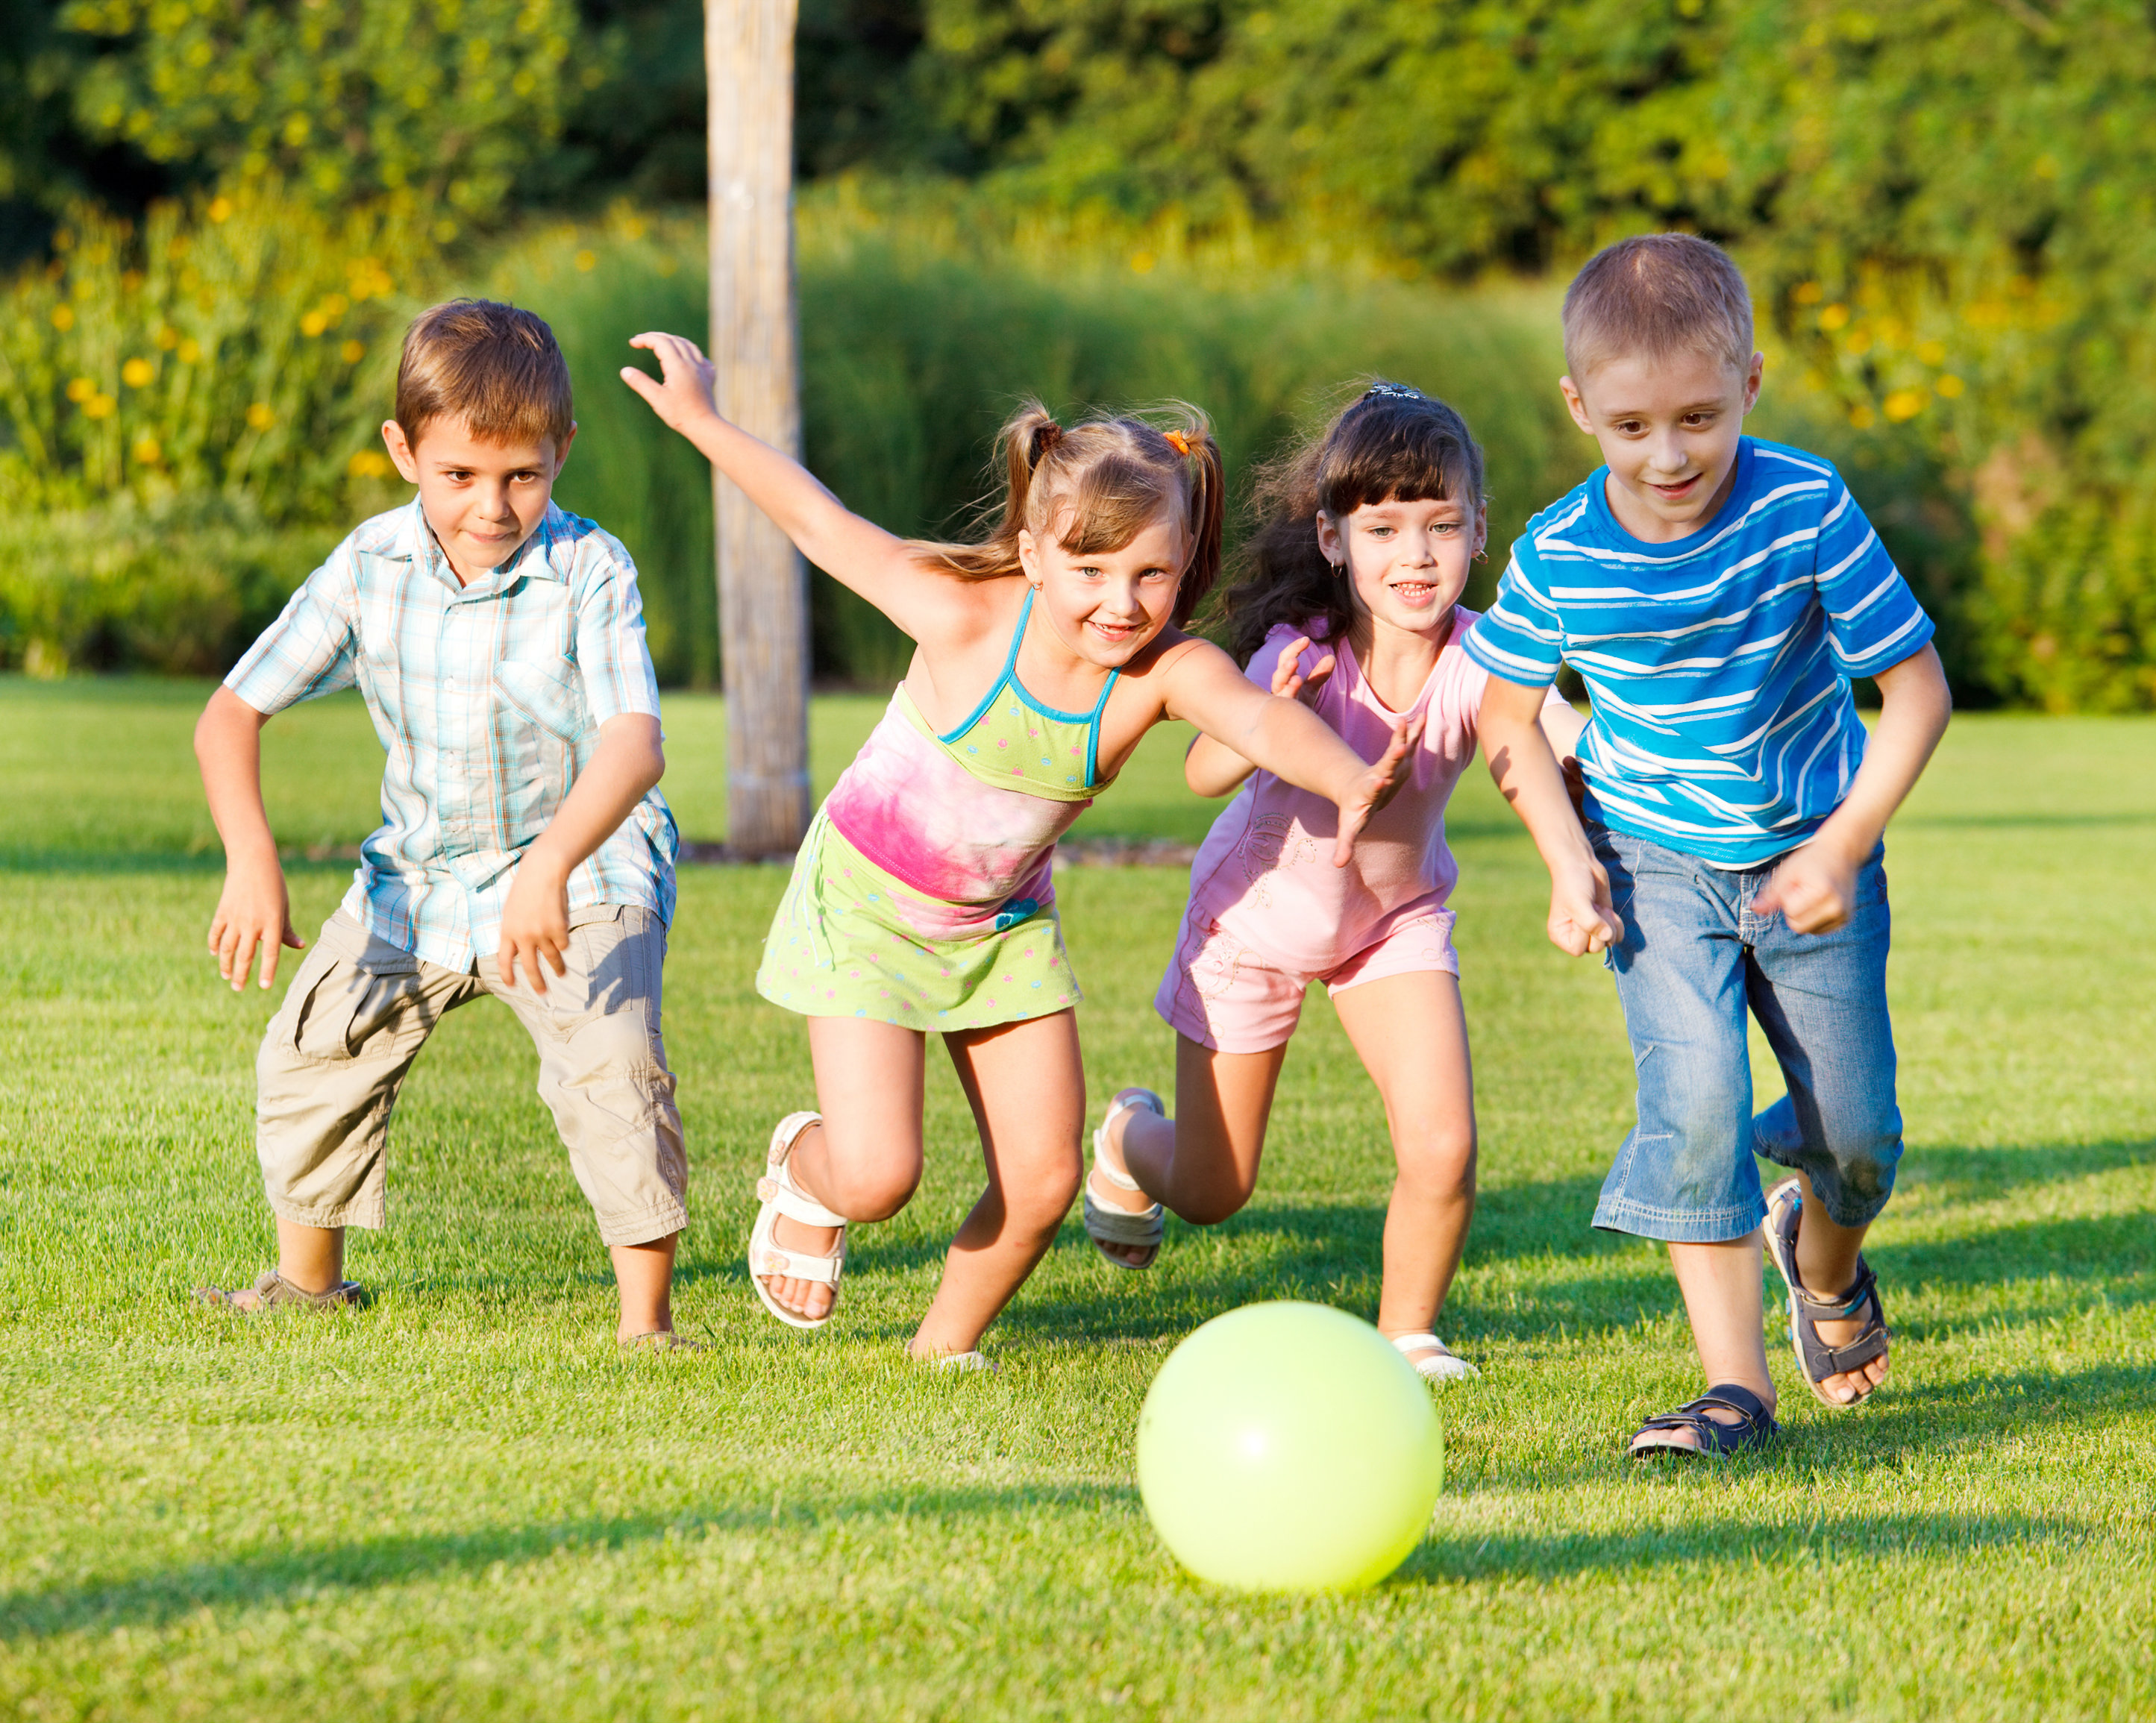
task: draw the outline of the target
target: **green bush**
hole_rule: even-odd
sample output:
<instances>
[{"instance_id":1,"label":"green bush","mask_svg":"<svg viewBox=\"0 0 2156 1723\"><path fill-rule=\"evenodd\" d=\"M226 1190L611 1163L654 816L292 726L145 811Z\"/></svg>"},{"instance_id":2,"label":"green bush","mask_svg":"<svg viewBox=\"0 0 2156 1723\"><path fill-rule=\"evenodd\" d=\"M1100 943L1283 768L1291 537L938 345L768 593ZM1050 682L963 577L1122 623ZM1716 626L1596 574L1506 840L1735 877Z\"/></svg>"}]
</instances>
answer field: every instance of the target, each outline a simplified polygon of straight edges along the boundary
<instances>
[{"instance_id":1,"label":"green bush","mask_svg":"<svg viewBox=\"0 0 2156 1723\"><path fill-rule=\"evenodd\" d=\"M76 669L142 668L187 675L221 673L275 615L290 592L337 541L337 529L270 527L246 504L198 494L146 505L124 494L101 507L40 514L0 510L0 666L50 677Z\"/></svg>"}]
</instances>

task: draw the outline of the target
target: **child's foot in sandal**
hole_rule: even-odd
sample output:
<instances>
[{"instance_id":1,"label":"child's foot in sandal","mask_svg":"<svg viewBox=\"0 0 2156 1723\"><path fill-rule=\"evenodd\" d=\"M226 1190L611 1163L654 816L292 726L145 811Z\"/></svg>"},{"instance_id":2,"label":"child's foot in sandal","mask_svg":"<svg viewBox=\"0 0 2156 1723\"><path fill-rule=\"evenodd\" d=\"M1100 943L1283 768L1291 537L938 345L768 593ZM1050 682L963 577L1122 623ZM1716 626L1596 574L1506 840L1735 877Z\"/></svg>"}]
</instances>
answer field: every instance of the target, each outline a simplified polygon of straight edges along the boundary
<instances>
[{"instance_id":1,"label":"child's foot in sandal","mask_svg":"<svg viewBox=\"0 0 2156 1723\"><path fill-rule=\"evenodd\" d=\"M1890 1338L1873 1271L1859 1253L1853 1279L1846 1290L1835 1296L1816 1296L1802 1286L1796 1249L1802 1223L1803 1186L1794 1177L1782 1182L1769 1194L1764 1232L1768 1251L1789 1290L1788 1310L1792 1346L1801 1372L1819 1401L1836 1409L1848 1409L1870 1397L1887 1375Z\"/></svg>"},{"instance_id":2,"label":"child's foot in sandal","mask_svg":"<svg viewBox=\"0 0 2156 1723\"><path fill-rule=\"evenodd\" d=\"M1737 1383L1711 1386L1705 1394L1671 1413L1646 1419L1629 1445L1629 1456L1641 1459L1665 1457L1720 1457L1762 1448L1780 1434L1780 1428L1773 1417L1774 1402Z\"/></svg>"},{"instance_id":3,"label":"child's foot in sandal","mask_svg":"<svg viewBox=\"0 0 2156 1723\"><path fill-rule=\"evenodd\" d=\"M1165 1119L1166 1107L1160 1096L1149 1090L1135 1087L1117 1091L1093 1138L1094 1161L1081 1191L1084 1228L1104 1257L1118 1268L1134 1270L1149 1268L1158 1256L1166 1231L1163 1206L1148 1199L1127 1170L1116 1124L1134 1110L1143 1109Z\"/></svg>"},{"instance_id":4,"label":"child's foot in sandal","mask_svg":"<svg viewBox=\"0 0 2156 1723\"><path fill-rule=\"evenodd\" d=\"M284 1308L350 1308L364 1304L367 1295L360 1284L345 1279L319 1293L308 1293L285 1279L275 1268L264 1272L250 1287L230 1290L211 1287L195 1288L192 1296L200 1303L251 1315Z\"/></svg>"},{"instance_id":5,"label":"child's foot in sandal","mask_svg":"<svg viewBox=\"0 0 2156 1723\"><path fill-rule=\"evenodd\" d=\"M1426 1331L1387 1336L1389 1341L1425 1381L1441 1383L1479 1377L1479 1368L1455 1354L1433 1333Z\"/></svg>"},{"instance_id":6,"label":"child's foot in sandal","mask_svg":"<svg viewBox=\"0 0 2156 1723\"><path fill-rule=\"evenodd\" d=\"M829 1320L845 1264L847 1222L799 1188L791 1172L790 1156L806 1130L822 1122L819 1113L800 1112L788 1115L775 1127L767 1151L767 1167L756 1188L761 1204L749 1242L748 1256L753 1286L767 1308L789 1326L819 1329Z\"/></svg>"}]
</instances>

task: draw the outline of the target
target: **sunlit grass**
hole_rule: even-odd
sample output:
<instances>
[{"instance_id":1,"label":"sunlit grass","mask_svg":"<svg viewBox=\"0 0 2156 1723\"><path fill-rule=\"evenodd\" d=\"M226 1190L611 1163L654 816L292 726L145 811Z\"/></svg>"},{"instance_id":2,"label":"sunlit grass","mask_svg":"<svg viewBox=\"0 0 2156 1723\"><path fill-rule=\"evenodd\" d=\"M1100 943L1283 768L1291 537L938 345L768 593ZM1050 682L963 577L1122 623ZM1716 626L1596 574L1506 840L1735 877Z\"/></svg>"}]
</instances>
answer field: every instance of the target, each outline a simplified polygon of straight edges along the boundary
<instances>
[{"instance_id":1,"label":"sunlit grass","mask_svg":"<svg viewBox=\"0 0 2156 1723\"><path fill-rule=\"evenodd\" d=\"M1861 1414L1817 1408L1776 1353L1790 1439L1774 1455L1717 1469L1641 1471L1620 1459L1623 1435L1697 1380L1662 1256L1587 1227L1594 1192L1630 1114L1629 1057L1605 976L1544 946L1539 869L1478 773L1455 806L1464 982L1476 1043L1484 1197L1443 1331L1486 1375L1443 1397L1453 1470L1428 1538L1392 1583L1355 1598L1236 1598L1179 1576L1137 1505L1130 1444L1146 1382L1180 1334L1236 1302L1291 1295L1371 1313L1389 1159L1375 1099L1319 997L1290 1057L1265 1179L1250 1210L1212 1233L1178 1228L1152 1275L1111 1272L1072 1227L988 1340L995 1377L935 1378L899 1359L979 1171L962 1100L947 1074L931 1081L929 1177L901 1218L860 1232L839 1323L805 1341L767 1320L742 1278L752 1178L772 1116L809 1096L801 1023L754 999L750 972L783 875L776 869L687 869L667 969L666 1033L690 1132L693 1189L678 1307L710 1354L624 1362L610 1347L612 1285L512 1018L485 1003L445 1022L406 1089L393 1138L390 1227L355 1239L351 1266L377 1298L355 1316L246 1324L189 1308L188 1286L254 1273L271 1249L251 1147L252 1051L277 996L218 989L199 946L218 879L186 752L200 687L0 683L0 1710L34 1717L347 1717L2131 1718L2156 1689L2149 1482L2156 1469L2156 962L2145 941L2147 854L2156 820L2156 726L1965 719L1892 838L1897 1024L1912 1150L1872 1248L1897 1336L1892 1387ZM1183 891L1168 869L1074 869L1060 878L1093 1090L1169 1078L1170 1042L1148 1005ZM265 732L280 838L296 848L352 843L369 827L379 752L351 700L288 714ZM692 835L723 835L716 706L669 698L670 790ZM1201 831L1209 808L1176 799L1173 738L1087 816L1101 832ZM819 704L819 782L840 766L878 702ZM348 866L293 863L296 917L309 936L341 892Z\"/></svg>"}]
</instances>

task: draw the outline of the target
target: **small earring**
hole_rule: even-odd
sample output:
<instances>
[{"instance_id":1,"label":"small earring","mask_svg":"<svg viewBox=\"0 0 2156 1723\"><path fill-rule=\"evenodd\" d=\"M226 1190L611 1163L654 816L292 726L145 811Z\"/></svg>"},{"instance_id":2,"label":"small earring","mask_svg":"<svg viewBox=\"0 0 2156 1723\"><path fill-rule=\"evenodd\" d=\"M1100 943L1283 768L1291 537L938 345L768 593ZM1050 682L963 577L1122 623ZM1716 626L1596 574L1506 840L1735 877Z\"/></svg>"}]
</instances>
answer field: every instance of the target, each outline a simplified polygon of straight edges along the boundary
<instances>
[{"instance_id":1,"label":"small earring","mask_svg":"<svg viewBox=\"0 0 2156 1723\"><path fill-rule=\"evenodd\" d=\"M1473 560L1476 562L1487 562L1487 553L1486 549L1478 548L1474 554Z\"/></svg>"}]
</instances>

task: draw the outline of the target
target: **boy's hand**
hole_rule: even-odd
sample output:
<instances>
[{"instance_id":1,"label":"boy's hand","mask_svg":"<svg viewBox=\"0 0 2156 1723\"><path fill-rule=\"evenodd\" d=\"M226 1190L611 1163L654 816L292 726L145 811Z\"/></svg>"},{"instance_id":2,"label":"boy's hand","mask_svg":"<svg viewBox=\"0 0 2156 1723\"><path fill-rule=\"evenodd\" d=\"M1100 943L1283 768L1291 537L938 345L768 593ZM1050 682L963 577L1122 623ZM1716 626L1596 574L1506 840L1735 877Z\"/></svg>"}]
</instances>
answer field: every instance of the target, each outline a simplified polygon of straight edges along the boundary
<instances>
[{"instance_id":1,"label":"boy's hand","mask_svg":"<svg viewBox=\"0 0 2156 1723\"><path fill-rule=\"evenodd\" d=\"M1553 944L1575 957L1603 951L1624 936L1625 926L1615 912L1607 873L1599 863L1590 858L1552 872L1553 887L1548 932Z\"/></svg>"},{"instance_id":2,"label":"boy's hand","mask_svg":"<svg viewBox=\"0 0 2156 1723\"><path fill-rule=\"evenodd\" d=\"M567 871L550 865L534 848L520 861L503 911L497 958L497 971L504 985L512 988L517 984L517 963L521 959L524 974L542 997L547 991L545 968L549 962L557 977L566 973L566 952L569 940Z\"/></svg>"},{"instance_id":3,"label":"boy's hand","mask_svg":"<svg viewBox=\"0 0 2156 1723\"><path fill-rule=\"evenodd\" d=\"M648 332L632 337L629 346L652 351L660 362L663 376L656 381L639 367L623 367L620 374L624 381L649 403L665 424L680 432L694 423L717 416L713 395L716 368L693 341L664 332Z\"/></svg>"},{"instance_id":4,"label":"boy's hand","mask_svg":"<svg viewBox=\"0 0 2156 1723\"><path fill-rule=\"evenodd\" d=\"M1289 643L1275 662L1270 692L1280 698L1299 699L1306 705L1313 704L1312 697L1331 676L1336 667L1336 657L1329 653L1319 660L1306 678L1298 669L1301 655L1313 643L1305 635Z\"/></svg>"},{"instance_id":5,"label":"boy's hand","mask_svg":"<svg viewBox=\"0 0 2156 1723\"><path fill-rule=\"evenodd\" d=\"M1780 912L1793 931L1802 934L1825 933L1847 923L1855 905L1856 875L1861 864L1830 844L1815 841L1800 847L1784 858L1749 906L1754 915L1763 919Z\"/></svg>"},{"instance_id":6,"label":"boy's hand","mask_svg":"<svg viewBox=\"0 0 2156 1723\"><path fill-rule=\"evenodd\" d=\"M1338 833L1332 860L1335 867L1347 867L1352 859L1354 840L1371 817L1391 800L1405 777L1409 755L1422 735L1423 720L1418 718L1397 728L1382 758L1358 778L1337 803L1339 811Z\"/></svg>"},{"instance_id":7,"label":"boy's hand","mask_svg":"<svg viewBox=\"0 0 2156 1723\"><path fill-rule=\"evenodd\" d=\"M237 992L244 987L259 945L260 951L259 986L267 990L274 981L283 948L304 949L305 944L291 926L286 881L273 854L264 861L233 861L228 864L227 877L208 936L208 947L218 958L220 976Z\"/></svg>"}]
</instances>

